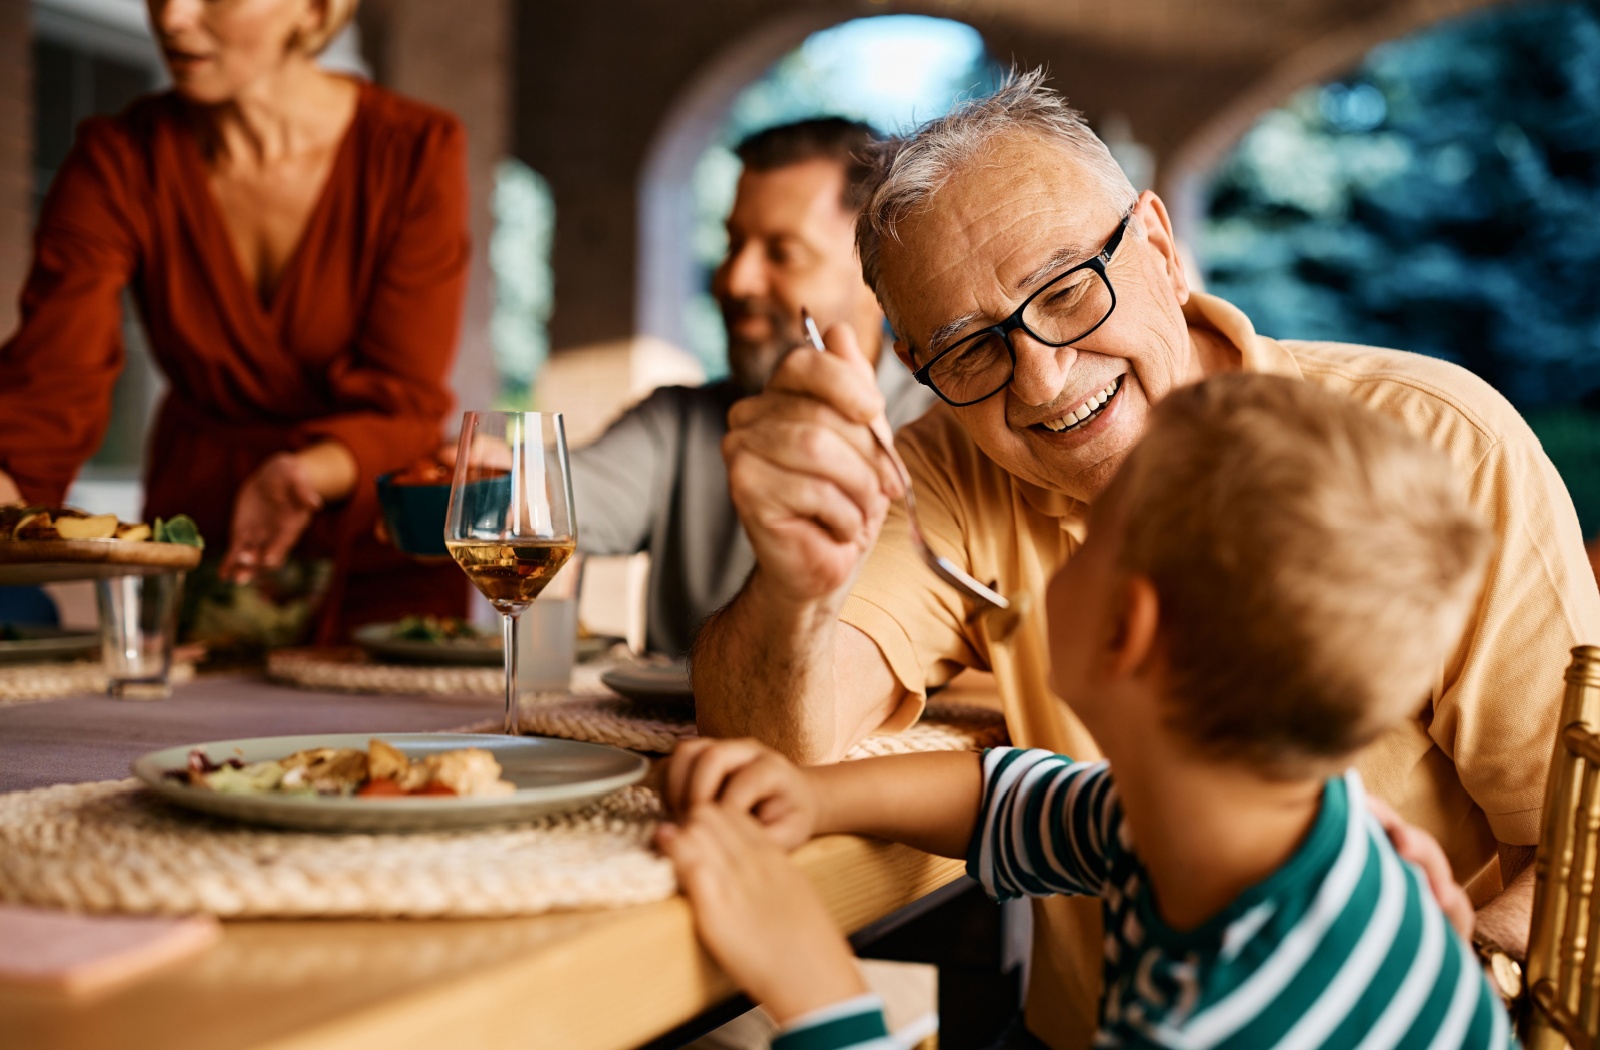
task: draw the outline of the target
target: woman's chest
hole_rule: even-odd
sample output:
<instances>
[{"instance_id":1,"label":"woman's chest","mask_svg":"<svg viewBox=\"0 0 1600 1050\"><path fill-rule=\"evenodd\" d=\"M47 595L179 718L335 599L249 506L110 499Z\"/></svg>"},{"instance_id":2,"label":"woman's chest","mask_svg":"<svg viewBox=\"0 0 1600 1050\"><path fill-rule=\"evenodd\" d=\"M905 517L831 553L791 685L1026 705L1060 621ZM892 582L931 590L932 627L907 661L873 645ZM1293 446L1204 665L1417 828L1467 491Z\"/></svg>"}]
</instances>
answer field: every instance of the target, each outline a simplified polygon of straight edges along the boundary
<instances>
[{"instance_id":1,"label":"woman's chest","mask_svg":"<svg viewBox=\"0 0 1600 1050\"><path fill-rule=\"evenodd\" d=\"M232 251L243 284L254 291L264 305L269 305L297 248L316 232L312 228L321 199L330 188L327 184L334 155L332 148L270 165L230 166L208 174L206 187L225 238Z\"/></svg>"}]
</instances>

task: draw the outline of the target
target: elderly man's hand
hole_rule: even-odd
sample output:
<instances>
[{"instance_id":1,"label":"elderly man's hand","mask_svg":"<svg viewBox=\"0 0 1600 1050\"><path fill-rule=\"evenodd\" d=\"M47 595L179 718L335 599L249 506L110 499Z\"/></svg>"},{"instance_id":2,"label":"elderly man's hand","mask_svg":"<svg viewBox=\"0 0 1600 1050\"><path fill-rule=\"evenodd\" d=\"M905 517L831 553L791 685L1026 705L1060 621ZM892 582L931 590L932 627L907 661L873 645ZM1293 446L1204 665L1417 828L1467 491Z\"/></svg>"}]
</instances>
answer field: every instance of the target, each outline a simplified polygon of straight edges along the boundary
<instances>
[{"instance_id":1,"label":"elderly man's hand","mask_svg":"<svg viewBox=\"0 0 1600 1050\"><path fill-rule=\"evenodd\" d=\"M729 413L729 431L721 445L728 466L731 495L771 594L801 604L843 597L881 528L890 501L902 492L892 464L875 444L868 425L885 411L873 370L846 324L829 328L826 354L802 347L785 356L762 394L736 403Z\"/></svg>"},{"instance_id":2,"label":"elderly man's hand","mask_svg":"<svg viewBox=\"0 0 1600 1050\"><path fill-rule=\"evenodd\" d=\"M1406 822L1386 803L1374 796L1367 796L1368 807L1385 831L1397 854L1404 860L1416 865L1424 874L1435 899L1448 920L1464 940L1470 940L1473 933L1475 917L1471 902L1463 888L1456 882L1448 860L1437 840L1424 830Z\"/></svg>"}]
</instances>

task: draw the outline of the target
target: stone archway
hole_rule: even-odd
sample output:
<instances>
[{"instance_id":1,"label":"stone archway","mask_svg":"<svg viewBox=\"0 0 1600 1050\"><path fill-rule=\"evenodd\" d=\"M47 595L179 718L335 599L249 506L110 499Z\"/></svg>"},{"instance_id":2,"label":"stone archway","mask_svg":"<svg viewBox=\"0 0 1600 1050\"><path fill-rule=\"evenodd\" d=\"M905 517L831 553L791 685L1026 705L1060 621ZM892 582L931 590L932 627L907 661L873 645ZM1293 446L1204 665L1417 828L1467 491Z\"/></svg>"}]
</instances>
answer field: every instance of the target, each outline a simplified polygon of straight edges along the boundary
<instances>
[{"instance_id":1,"label":"stone archway","mask_svg":"<svg viewBox=\"0 0 1600 1050\"><path fill-rule=\"evenodd\" d=\"M681 347L687 346L682 307L695 294L699 277L692 254L693 218L692 176L700 157L712 146L739 93L813 33L844 21L836 10L808 9L788 12L730 44L707 63L667 110L651 141L639 173L637 267L635 319L638 333Z\"/></svg>"}]
</instances>

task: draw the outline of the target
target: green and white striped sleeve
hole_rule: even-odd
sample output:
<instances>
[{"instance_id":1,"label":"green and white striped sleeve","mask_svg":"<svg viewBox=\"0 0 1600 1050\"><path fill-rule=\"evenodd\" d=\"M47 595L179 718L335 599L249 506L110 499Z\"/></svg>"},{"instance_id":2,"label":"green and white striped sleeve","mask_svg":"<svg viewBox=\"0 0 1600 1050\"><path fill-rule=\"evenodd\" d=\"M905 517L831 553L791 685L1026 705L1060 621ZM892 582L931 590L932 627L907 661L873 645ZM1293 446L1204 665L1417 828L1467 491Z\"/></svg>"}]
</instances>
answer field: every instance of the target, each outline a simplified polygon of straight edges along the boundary
<instances>
[{"instance_id":1,"label":"green and white striped sleeve","mask_svg":"<svg viewBox=\"0 0 1600 1050\"><path fill-rule=\"evenodd\" d=\"M1100 895L1105 888L1111 852L1122 813L1106 762L1080 763L1046 750L1002 747L986 751L983 761L984 793L979 825L969 845L967 870L996 901L1021 896Z\"/></svg>"},{"instance_id":2,"label":"green and white striped sleeve","mask_svg":"<svg viewBox=\"0 0 1600 1050\"><path fill-rule=\"evenodd\" d=\"M897 1050L897 1045L890 1037L885 1020L882 999L877 994L865 994L817 1010L795 1019L781 1029L771 1044L772 1050Z\"/></svg>"}]
</instances>

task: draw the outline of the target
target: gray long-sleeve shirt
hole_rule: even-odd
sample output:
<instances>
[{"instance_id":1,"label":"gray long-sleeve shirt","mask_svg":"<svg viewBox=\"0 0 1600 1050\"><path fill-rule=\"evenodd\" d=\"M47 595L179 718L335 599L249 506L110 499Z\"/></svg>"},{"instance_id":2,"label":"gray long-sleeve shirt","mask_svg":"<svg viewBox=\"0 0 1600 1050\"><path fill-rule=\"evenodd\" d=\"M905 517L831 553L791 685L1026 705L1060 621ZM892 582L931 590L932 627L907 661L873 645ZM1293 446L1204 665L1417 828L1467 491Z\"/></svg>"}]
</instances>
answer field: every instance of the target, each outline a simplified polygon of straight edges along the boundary
<instances>
[{"instance_id":1,"label":"gray long-sleeve shirt","mask_svg":"<svg viewBox=\"0 0 1600 1050\"><path fill-rule=\"evenodd\" d=\"M621 416L596 442L571 454L571 470L580 551L595 555L626 555L647 549L652 557L648 582L646 644L650 650L680 657L688 652L701 622L734 596L755 564L753 552L733 507L720 446L727 429L727 411L742 394L730 380L699 387L664 387ZM885 347L876 373L888 405L888 419L895 429L922 414L935 399Z\"/></svg>"}]
</instances>

